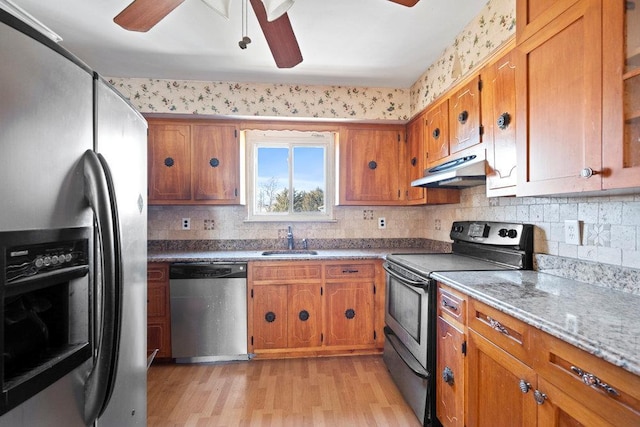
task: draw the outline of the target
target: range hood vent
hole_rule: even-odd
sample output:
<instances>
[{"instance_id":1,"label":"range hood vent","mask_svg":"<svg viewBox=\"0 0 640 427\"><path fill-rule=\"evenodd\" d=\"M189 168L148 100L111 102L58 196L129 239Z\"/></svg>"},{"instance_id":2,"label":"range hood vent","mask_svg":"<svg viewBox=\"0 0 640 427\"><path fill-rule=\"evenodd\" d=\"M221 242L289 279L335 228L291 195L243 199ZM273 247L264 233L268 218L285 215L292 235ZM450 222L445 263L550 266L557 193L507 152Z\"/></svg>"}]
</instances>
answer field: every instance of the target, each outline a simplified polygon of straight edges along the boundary
<instances>
[{"instance_id":1,"label":"range hood vent","mask_svg":"<svg viewBox=\"0 0 640 427\"><path fill-rule=\"evenodd\" d=\"M441 188L464 188L482 185L486 184L486 171L484 155L469 155L452 160L426 170L424 177L410 182L413 187Z\"/></svg>"}]
</instances>

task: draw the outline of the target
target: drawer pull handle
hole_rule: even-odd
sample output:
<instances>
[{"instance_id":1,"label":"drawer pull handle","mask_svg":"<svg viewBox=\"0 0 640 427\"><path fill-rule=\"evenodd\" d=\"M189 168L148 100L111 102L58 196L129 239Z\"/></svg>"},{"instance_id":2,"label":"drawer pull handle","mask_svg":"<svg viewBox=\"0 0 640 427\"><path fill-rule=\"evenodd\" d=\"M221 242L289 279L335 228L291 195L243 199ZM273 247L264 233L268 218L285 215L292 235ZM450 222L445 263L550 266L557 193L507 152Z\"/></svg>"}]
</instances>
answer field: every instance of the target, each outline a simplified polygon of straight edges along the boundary
<instances>
[{"instance_id":1,"label":"drawer pull handle","mask_svg":"<svg viewBox=\"0 0 640 427\"><path fill-rule=\"evenodd\" d=\"M442 301L442 307L447 308L449 309L457 312L458 310L458 306L451 304L447 301L444 298Z\"/></svg>"},{"instance_id":2,"label":"drawer pull handle","mask_svg":"<svg viewBox=\"0 0 640 427\"><path fill-rule=\"evenodd\" d=\"M601 381L598 377L575 366L571 366L571 370L579 376L580 376L585 385L593 387L600 388L609 394L613 396L620 396L619 392L615 389L607 384Z\"/></svg>"},{"instance_id":3,"label":"drawer pull handle","mask_svg":"<svg viewBox=\"0 0 640 427\"><path fill-rule=\"evenodd\" d=\"M487 316L487 320L489 323L490 327L499 332L503 334L508 336L510 335L508 330L499 322L489 316Z\"/></svg>"},{"instance_id":4,"label":"drawer pull handle","mask_svg":"<svg viewBox=\"0 0 640 427\"><path fill-rule=\"evenodd\" d=\"M360 271L356 269L343 269L342 272L344 274L350 274L357 273Z\"/></svg>"},{"instance_id":5,"label":"drawer pull handle","mask_svg":"<svg viewBox=\"0 0 640 427\"><path fill-rule=\"evenodd\" d=\"M520 390L525 394L530 390L531 386L531 384L527 382L523 379L521 379L519 383Z\"/></svg>"},{"instance_id":6,"label":"drawer pull handle","mask_svg":"<svg viewBox=\"0 0 640 427\"><path fill-rule=\"evenodd\" d=\"M538 390L537 389L534 393L534 398L535 402L539 405L542 405L545 401L547 399L547 395L543 393Z\"/></svg>"}]
</instances>

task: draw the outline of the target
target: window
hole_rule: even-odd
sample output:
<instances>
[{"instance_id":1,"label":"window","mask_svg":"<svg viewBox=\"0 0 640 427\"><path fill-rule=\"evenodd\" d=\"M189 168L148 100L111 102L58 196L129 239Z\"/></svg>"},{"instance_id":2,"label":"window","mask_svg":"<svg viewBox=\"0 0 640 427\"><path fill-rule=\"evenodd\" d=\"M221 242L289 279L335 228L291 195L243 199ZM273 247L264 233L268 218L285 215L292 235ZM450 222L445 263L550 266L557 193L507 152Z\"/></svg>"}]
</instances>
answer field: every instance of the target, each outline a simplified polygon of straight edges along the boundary
<instances>
[{"instance_id":1,"label":"window","mask_svg":"<svg viewBox=\"0 0 640 427\"><path fill-rule=\"evenodd\" d=\"M333 210L334 190L330 183L334 182L334 134L329 132L275 131L246 131L247 145L248 219L259 221L322 221L333 220Z\"/></svg>"}]
</instances>

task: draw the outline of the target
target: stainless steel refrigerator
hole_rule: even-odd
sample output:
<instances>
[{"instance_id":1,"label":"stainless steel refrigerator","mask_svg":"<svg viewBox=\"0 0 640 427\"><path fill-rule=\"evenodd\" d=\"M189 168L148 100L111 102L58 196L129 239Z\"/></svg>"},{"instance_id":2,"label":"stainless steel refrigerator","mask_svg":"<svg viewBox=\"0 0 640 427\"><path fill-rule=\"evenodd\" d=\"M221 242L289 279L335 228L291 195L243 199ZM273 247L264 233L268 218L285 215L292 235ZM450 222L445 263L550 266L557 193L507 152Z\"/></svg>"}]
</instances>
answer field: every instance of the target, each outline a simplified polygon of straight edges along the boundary
<instances>
[{"instance_id":1,"label":"stainless steel refrigerator","mask_svg":"<svg viewBox=\"0 0 640 427\"><path fill-rule=\"evenodd\" d=\"M146 424L146 242L147 234L146 180L147 122L122 97L89 68L45 34L47 29L40 29L9 2L0 1L0 292L3 319L0 335L3 357L0 361L0 426L122 426Z\"/></svg>"}]
</instances>

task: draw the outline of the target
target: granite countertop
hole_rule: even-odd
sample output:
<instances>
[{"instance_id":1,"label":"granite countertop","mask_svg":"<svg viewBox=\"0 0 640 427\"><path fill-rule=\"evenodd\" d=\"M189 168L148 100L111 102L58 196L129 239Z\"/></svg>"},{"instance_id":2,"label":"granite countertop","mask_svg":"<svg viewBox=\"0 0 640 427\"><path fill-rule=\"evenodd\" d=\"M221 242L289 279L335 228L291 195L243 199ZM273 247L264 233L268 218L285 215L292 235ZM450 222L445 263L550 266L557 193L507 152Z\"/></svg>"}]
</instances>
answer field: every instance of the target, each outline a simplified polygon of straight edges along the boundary
<instances>
[{"instance_id":1,"label":"granite countertop","mask_svg":"<svg viewBox=\"0 0 640 427\"><path fill-rule=\"evenodd\" d=\"M538 272L537 271L514 271L482 272L453 272L433 273L434 278L480 301L626 370L640 376L640 296L629 293Z\"/></svg>"},{"instance_id":2,"label":"granite countertop","mask_svg":"<svg viewBox=\"0 0 640 427\"><path fill-rule=\"evenodd\" d=\"M173 251L149 252L147 258L149 262L238 262L255 261L284 260L322 260L343 259L348 260L371 259L381 259L391 252L397 253L404 252L424 252L424 249L418 249L414 248L406 249L379 249L319 249L314 251L318 253L314 255L304 254L292 254L282 253L275 255L262 255L263 250L212 251Z\"/></svg>"}]
</instances>

